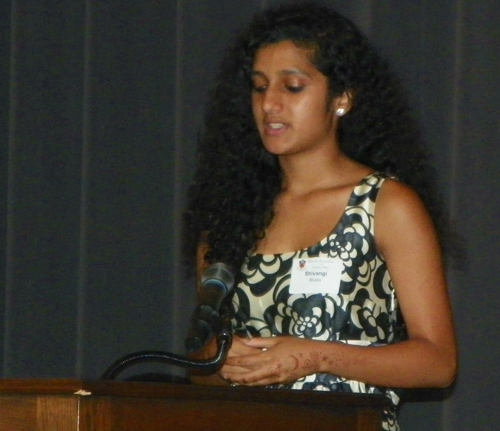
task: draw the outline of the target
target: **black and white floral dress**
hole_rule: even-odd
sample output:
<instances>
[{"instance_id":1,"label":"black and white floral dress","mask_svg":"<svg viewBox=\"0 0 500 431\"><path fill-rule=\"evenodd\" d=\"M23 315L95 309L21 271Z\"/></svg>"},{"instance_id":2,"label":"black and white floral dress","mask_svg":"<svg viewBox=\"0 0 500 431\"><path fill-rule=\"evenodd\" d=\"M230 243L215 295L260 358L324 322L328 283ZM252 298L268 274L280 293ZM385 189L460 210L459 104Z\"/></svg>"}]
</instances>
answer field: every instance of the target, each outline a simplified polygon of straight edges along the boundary
<instances>
[{"instance_id":1,"label":"black and white floral dress","mask_svg":"<svg viewBox=\"0 0 500 431\"><path fill-rule=\"evenodd\" d=\"M342 342L355 345L383 345L398 341L403 324L399 315L397 299L385 261L377 250L374 238L374 217L377 194L385 179L384 174L372 173L365 177L354 189L342 216L331 233L317 244L306 249L282 254L252 254L242 267L243 279L236 288L233 299L235 332L239 334L265 337L287 335L325 341ZM291 271L293 259L341 259L343 266L338 285L331 288L331 293L290 294ZM344 392L385 394L395 408L384 411L383 430L399 430L394 411L400 399L394 390L369 385L337 376L317 373L309 375L293 383L273 386L279 388Z\"/></svg>"}]
</instances>

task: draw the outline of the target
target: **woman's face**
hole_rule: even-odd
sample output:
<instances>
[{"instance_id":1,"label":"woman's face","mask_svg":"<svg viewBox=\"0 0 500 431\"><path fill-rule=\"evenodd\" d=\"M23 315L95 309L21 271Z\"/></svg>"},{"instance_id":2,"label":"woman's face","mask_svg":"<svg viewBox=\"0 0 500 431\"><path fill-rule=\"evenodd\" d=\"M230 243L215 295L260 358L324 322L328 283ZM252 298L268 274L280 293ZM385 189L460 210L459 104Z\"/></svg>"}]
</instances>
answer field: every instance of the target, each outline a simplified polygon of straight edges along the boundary
<instances>
[{"instance_id":1,"label":"woman's face","mask_svg":"<svg viewBox=\"0 0 500 431\"><path fill-rule=\"evenodd\" d=\"M277 155L288 155L320 150L326 148L330 150L336 145L336 136L337 118L334 113L339 98L330 100L328 93L328 80L310 61L310 50L298 47L292 41L285 41L265 46L258 50L254 60L252 76L253 85L252 94L252 105L255 122L265 148L271 153Z\"/></svg>"}]
</instances>

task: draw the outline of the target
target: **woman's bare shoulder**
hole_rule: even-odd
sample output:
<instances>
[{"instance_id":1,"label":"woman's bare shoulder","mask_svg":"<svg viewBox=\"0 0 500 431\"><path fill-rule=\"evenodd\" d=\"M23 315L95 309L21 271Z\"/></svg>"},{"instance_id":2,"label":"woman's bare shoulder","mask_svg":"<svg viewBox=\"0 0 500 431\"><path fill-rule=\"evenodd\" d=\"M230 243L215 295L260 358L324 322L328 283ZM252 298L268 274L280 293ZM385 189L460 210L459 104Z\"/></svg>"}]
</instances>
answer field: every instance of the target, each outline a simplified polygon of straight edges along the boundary
<instances>
[{"instance_id":1,"label":"woman's bare shoulder","mask_svg":"<svg viewBox=\"0 0 500 431\"><path fill-rule=\"evenodd\" d=\"M422 200L416 191L399 181L388 178L384 182L380 190L376 205L375 218L375 234L377 243L382 250L387 250L395 242L400 245L407 245L412 244L416 245L426 238L434 245L436 242L436 234L433 222Z\"/></svg>"}]
</instances>

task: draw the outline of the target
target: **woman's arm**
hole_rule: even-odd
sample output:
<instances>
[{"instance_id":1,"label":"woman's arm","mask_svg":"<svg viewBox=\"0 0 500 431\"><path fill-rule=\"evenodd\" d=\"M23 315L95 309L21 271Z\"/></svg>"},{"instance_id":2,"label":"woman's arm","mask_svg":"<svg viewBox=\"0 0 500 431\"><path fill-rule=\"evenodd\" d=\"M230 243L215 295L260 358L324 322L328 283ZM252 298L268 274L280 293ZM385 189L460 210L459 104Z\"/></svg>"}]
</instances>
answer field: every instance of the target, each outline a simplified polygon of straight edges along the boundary
<instances>
[{"instance_id":1,"label":"woman's arm","mask_svg":"<svg viewBox=\"0 0 500 431\"><path fill-rule=\"evenodd\" d=\"M327 373L380 386L413 388L420 387L446 387L454 380L457 364L455 338L440 249L432 221L419 197L407 187L395 181L387 180L381 190L377 202L375 222L375 235L378 248L386 260L407 327L409 339L400 343L377 347L352 346L341 343L306 340L292 337L256 338L245 341L250 346L265 349L257 354L229 358L221 373L226 378L240 384L259 385L290 382L306 375L318 372Z\"/></svg>"}]
</instances>

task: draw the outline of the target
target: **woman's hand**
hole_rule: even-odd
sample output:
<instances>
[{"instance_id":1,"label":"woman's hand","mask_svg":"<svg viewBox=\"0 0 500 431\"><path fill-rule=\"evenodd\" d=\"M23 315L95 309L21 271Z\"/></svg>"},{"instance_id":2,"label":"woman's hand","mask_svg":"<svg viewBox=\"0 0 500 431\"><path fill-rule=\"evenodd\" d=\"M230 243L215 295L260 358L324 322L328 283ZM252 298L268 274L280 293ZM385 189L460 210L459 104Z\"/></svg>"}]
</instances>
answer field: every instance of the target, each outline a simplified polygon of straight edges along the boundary
<instances>
[{"instance_id":1,"label":"woman's hand","mask_svg":"<svg viewBox=\"0 0 500 431\"><path fill-rule=\"evenodd\" d=\"M246 369L236 366L231 366L227 364L232 362L234 358L238 358L243 357L254 355L260 353L262 350L259 348L248 345L249 339L244 338L235 335L232 341L231 348L228 354L228 357L225 364L221 370L217 374L223 379L231 383L234 381L228 378L227 378L224 372L229 369L232 373L236 372L240 373L245 371Z\"/></svg>"},{"instance_id":2,"label":"woman's hand","mask_svg":"<svg viewBox=\"0 0 500 431\"><path fill-rule=\"evenodd\" d=\"M317 342L289 336L280 337L241 339L237 342L234 352L239 354L230 355L220 373L223 378L236 384L252 386L259 386L279 383L283 384L294 381L302 377L319 371L322 355Z\"/></svg>"}]
</instances>

